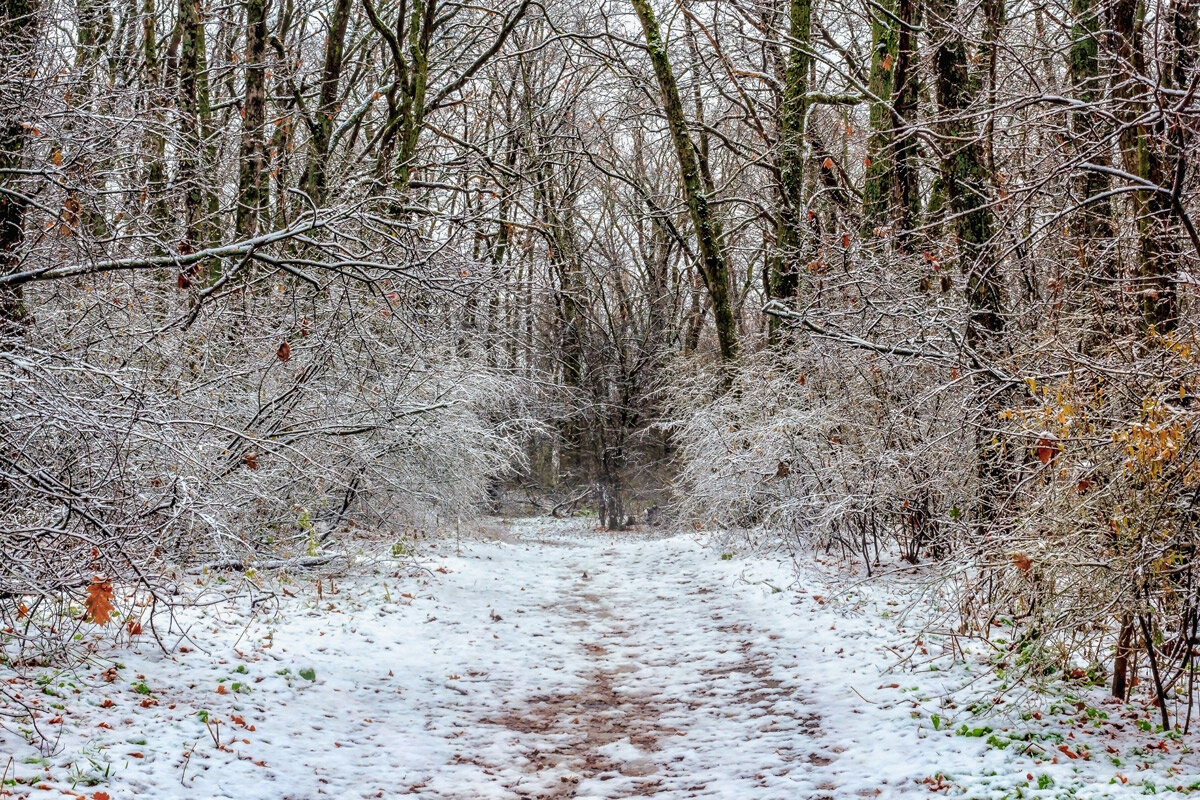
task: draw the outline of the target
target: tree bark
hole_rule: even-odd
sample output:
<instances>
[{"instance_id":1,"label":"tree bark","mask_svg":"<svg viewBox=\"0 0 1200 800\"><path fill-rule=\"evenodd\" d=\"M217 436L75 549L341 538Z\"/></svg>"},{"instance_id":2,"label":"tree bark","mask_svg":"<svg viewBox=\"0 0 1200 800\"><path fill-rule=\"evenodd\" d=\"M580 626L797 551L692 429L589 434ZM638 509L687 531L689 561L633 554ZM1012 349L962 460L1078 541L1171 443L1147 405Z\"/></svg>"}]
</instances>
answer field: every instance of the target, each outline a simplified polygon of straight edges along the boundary
<instances>
[{"instance_id":1,"label":"tree bark","mask_svg":"<svg viewBox=\"0 0 1200 800\"><path fill-rule=\"evenodd\" d=\"M259 231L260 217L267 205L264 175L265 153L264 147L267 20L270 0L246 0L247 25L245 53L245 84L242 114L243 123L239 157L239 195L235 226L239 238L249 238Z\"/></svg>"},{"instance_id":2,"label":"tree bark","mask_svg":"<svg viewBox=\"0 0 1200 800\"><path fill-rule=\"evenodd\" d=\"M180 0L179 11L180 52L179 63L179 93L181 148L178 160L178 178L184 191L185 211L185 232L179 251L186 253L204 249L210 245L217 207L216 195L209 186L209 171L213 164L210 139L212 133L211 108L207 62L205 24L199 0ZM181 276L181 283L185 286L192 276Z\"/></svg>"},{"instance_id":3,"label":"tree bark","mask_svg":"<svg viewBox=\"0 0 1200 800\"><path fill-rule=\"evenodd\" d=\"M780 180L778 219L776 229L776 250L770 261L768 280L769 297L791 305L799 291L800 255L804 232L804 178L805 126L808 110L809 72L811 68L811 0L791 0L789 7L789 37L783 88L779 102L778 121L779 134L778 151L778 168ZM772 315L768 324L770 337L774 343L780 340L782 320Z\"/></svg>"},{"instance_id":4,"label":"tree bark","mask_svg":"<svg viewBox=\"0 0 1200 800\"><path fill-rule=\"evenodd\" d=\"M352 9L352 0L335 0L333 11L329 19L318 106L315 114L309 121L310 133L307 164L301 184L301 189L306 192L315 205L323 206L327 198L327 174L330 144L335 121L339 108L340 80L343 67L345 38Z\"/></svg>"},{"instance_id":5,"label":"tree bark","mask_svg":"<svg viewBox=\"0 0 1200 800\"><path fill-rule=\"evenodd\" d=\"M700 272L712 300L719 347L722 359L728 363L736 359L738 352L737 330L729 294L729 278L719 222L712 215L703 186L694 144L688 131L678 87L659 28L657 20L648 0L631 0L642 26L651 60L663 99L665 113L679 167L689 214L696 232L700 253Z\"/></svg>"},{"instance_id":6,"label":"tree bark","mask_svg":"<svg viewBox=\"0 0 1200 800\"><path fill-rule=\"evenodd\" d=\"M899 24L894 0L882 0L872 22L872 56L869 86L869 115L870 133L868 138L863 197L863 212L862 233L864 237L873 237L877 229L887 226L890 218L895 174L893 159L893 98L895 83L895 72L899 56Z\"/></svg>"},{"instance_id":7,"label":"tree bark","mask_svg":"<svg viewBox=\"0 0 1200 800\"><path fill-rule=\"evenodd\" d=\"M21 262L20 248L24 240L24 220L28 201L16 171L21 167L29 133L19 120L10 116L0 124L0 186L4 191L0 195L0 274L10 274L18 270ZM0 46L5 66L31 62L39 32L40 4L37 0L0 0ZM32 320L21 286L0 286L0 340L19 336L24 325ZM18 103L28 95L27 85L14 81L15 85L6 86L4 94ZM5 81L13 81L14 75L6 72Z\"/></svg>"}]
</instances>

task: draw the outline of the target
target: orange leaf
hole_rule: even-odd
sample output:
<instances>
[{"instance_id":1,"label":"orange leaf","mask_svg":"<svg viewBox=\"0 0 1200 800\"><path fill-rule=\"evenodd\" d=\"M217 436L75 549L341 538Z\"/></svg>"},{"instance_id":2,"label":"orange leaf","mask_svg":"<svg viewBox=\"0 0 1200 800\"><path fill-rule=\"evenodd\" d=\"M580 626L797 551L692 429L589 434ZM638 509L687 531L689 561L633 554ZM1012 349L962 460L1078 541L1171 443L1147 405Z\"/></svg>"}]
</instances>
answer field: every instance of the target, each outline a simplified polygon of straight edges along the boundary
<instances>
[{"instance_id":1,"label":"orange leaf","mask_svg":"<svg viewBox=\"0 0 1200 800\"><path fill-rule=\"evenodd\" d=\"M866 156L865 158L864 156L864 166L869 167L871 166L872 162L870 157Z\"/></svg>"},{"instance_id":2,"label":"orange leaf","mask_svg":"<svg viewBox=\"0 0 1200 800\"><path fill-rule=\"evenodd\" d=\"M139 636L142 632L142 627L138 621L134 620L130 620L127 625L128 630L131 636Z\"/></svg>"},{"instance_id":3,"label":"orange leaf","mask_svg":"<svg viewBox=\"0 0 1200 800\"><path fill-rule=\"evenodd\" d=\"M112 603L114 592L111 581L95 575L87 589L87 595L84 604L88 616L95 624L106 625L114 610Z\"/></svg>"},{"instance_id":4,"label":"orange leaf","mask_svg":"<svg viewBox=\"0 0 1200 800\"><path fill-rule=\"evenodd\" d=\"M99 791L92 794L92 800L111 800L110 796L107 792Z\"/></svg>"},{"instance_id":5,"label":"orange leaf","mask_svg":"<svg viewBox=\"0 0 1200 800\"><path fill-rule=\"evenodd\" d=\"M826 157L823 163L823 168L828 170L832 170L834 166L834 163L831 157Z\"/></svg>"},{"instance_id":6,"label":"orange leaf","mask_svg":"<svg viewBox=\"0 0 1200 800\"><path fill-rule=\"evenodd\" d=\"M68 192L66 199L64 201L59 228L60 234L64 236L70 236L73 230L78 224L81 205L78 199L73 192Z\"/></svg>"},{"instance_id":7,"label":"orange leaf","mask_svg":"<svg viewBox=\"0 0 1200 800\"><path fill-rule=\"evenodd\" d=\"M1048 432L1043 432L1037 442L1034 449L1034 453L1038 460L1044 465L1049 463L1057 454L1059 450L1059 446L1054 435Z\"/></svg>"},{"instance_id":8,"label":"orange leaf","mask_svg":"<svg viewBox=\"0 0 1200 800\"><path fill-rule=\"evenodd\" d=\"M18 606L17 611L18 619L24 619L28 614L29 610L27 606L24 602L20 602Z\"/></svg>"},{"instance_id":9,"label":"orange leaf","mask_svg":"<svg viewBox=\"0 0 1200 800\"><path fill-rule=\"evenodd\" d=\"M52 163L56 166L61 166L63 161L63 156L61 150L55 150L52 154L51 159Z\"/></svg>"},{"instance_id":10,"label":"orange leaf","mask_svg":"<svg viewBox=\"0 0 1200 800\"><path fill-rule=\"evenodd\" d=\"M276 354L279 361L284 362L288 361L290 358L290 344L284 341L279 347Z\"/></svg>"},{"instance_id":11,"label":"orange leaf","mask_svg":"<svg viewBox=\"0 0 1200 800\"><path fill-rule=\"evenodd\" d=\"M1023 572L1027 572L1031 569L1032 563L1031 559L1027 555L1020 553L1015 553L1011 555L1011 559L1016 567Z\"/></svg>"},{"instance_id":12,"label":"orange leaf","mask_svg":"<svg viewBox=\"0 0 1200 800\"><path fill-rule=\"evenodd\" d=\"M883 70L888 71L891 69L893 60L892 56L889 52L884 58L881 65Z\"/></svg>"},{"instance_id":13,"label":"orange leaf","mask_svg":"<svg viewBox=\"0 0 1200 800\"><path fill-rule=\"evenodd\" d=\"M228 693L227 687L223 684L219 684L216 689L216 693L224 695Z\"/></svg>"},{"instance_id":14,"label":"orange leaf","mask_svg":"<svg viewBox=\"0 0 1200 800\"><path fill-rule=\"evenodd\" d=\"M850 248L850 237L848 233L844 233L842 236L842 244L843 248Z\"/></svg>"}]
</instances>

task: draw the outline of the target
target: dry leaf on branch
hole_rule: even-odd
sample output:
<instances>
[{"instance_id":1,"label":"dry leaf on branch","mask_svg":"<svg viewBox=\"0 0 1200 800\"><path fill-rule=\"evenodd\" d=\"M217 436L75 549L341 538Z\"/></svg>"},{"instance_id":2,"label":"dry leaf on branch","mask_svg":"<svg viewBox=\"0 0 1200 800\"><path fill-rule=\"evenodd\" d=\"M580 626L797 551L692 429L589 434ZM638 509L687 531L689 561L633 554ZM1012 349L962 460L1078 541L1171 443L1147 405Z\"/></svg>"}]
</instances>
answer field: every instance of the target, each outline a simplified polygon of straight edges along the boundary
<instances>
[{"instance_id":1,"label":"dry leaf on branch","mask_svg":"<svg viewBox=\"0 0 1200 800\"><path fill-rule=\"evenodd\" d=\"M1058 453L1059 449L1059 445L1055 436L1049 432L1043 432L1037 442L1034 449L1034 453L1038 460L1044 465L1050 463Z\"/></svg>"},{"instance_id":2,"label":"dry leaf on branch","mask_svg":"<svg viewBox=\"0 0 1200 800\"><path fill-rule=\"evenodd\" d=\"M100 576L94 576L87 590L87 596L84 603L88 618L96 624L105 625L109 620L114 610L113 602L114 592L111 581Z\"/></svg>"}]
</instances>

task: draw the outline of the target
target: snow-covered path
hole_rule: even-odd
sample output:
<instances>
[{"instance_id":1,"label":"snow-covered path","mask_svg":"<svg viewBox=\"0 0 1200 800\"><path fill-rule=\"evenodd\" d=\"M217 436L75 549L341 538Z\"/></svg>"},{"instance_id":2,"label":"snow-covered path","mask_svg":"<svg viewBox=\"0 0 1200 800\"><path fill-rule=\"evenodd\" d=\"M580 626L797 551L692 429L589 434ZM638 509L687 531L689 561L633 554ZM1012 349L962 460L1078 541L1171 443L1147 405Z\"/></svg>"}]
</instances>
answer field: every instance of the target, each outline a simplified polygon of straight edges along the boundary
<instances>
[{"instance_id":1,"label":"snow-covered path","mask_svg":"<svg viewBox=\"0 0 1200 800\"><path fill-rule=\"evenodd\" d=\"M464 593L478 592L501 620L455 620L474 631L462 656L461 697L449 699L457 729L469 732L452 757L477 767L478 773L431 771L425 787L431 796L612 797L659 795L682 797L798 797L798 789L816 789L815 770L837 756L822 748L820 716L804 695L805 675L794 648L771 626L762 605L726 587L735 571L685 540L593 537L526 542L526 550L485 555L482 573L464 569L457 586ZM772 593L765 585L751 594ZM462 643L445 642L452 651Z\"/></svg>"},{"instance_id":2,"label":"snow-covered path","mask_svg":"<svg viewBox=\"0 0 1200 800\"><path fill-rule=\"evenodd\" d=\"M1137 732L1152 710L1105 707L1101 690L1075 718L1079 704L1005 720L997 678L937 659L954 645L933 633L915 641L920 661L889 673L911 635L896 627L892 598L844 591L831 602L815 569L798 582L791 562L723 553L685 535L605 534L568 521L523 521L489 526L482 538L432 544L420 570L366 557L333 582L275 579L254 586L211 576L199 591L213 602L181 613L168 632L161 617L157 628L173 651L166 655L146 633L74 672L39 669L8 677L8 690L33 707L49 748L21 740L22 723L0 728L0 762L7 762L1 796L31 797L280 800L320 798L621 798L632 797L803 800L863 797L928 797L931 791L978 797L1123 797L1160 784L1200 787L1200 766L1187 743ZM974 716L994 704L1001 717ZM972 686L970 697L953 694L965 682Z\"/></svg>"},{"instance_id":3,"label":"snow-covered path","mask_svg":"<svg viewBox=\"0 0 1200 800\"><path fill-rule=\"evenodd\" d=\"M503 528L491 541L464 541L461 554L434 556L423 576L367 569L325 585L284 584L252 613L244 592L229 589L230 600L191 613L188 641L172 655L164 655L147 636L117 654L118 669L81 676L45 673L38 678L62 699L39 722L55 733L56 752L40 759L10 732L0 731L0 750L16 753L17 793L33 778L74 798L102 788L110 797L269 799L335 797L517 798L624 797L812 798L844 795L849 785L879 785L863 771L871 750L847 757L855 742L829 735L828 710L808 692L816 684L828 699L831 676L848 673L845 653L826 654L801 617L805 599L780 588L793 579L789 564L755 560L755 576L746 576L747 561L725 560L687 536L605 535L576 524L530 522ZM77 677L99 688L76 694ZM811 622L829 628L832 615Z\"/></svg>"}]
</instances>

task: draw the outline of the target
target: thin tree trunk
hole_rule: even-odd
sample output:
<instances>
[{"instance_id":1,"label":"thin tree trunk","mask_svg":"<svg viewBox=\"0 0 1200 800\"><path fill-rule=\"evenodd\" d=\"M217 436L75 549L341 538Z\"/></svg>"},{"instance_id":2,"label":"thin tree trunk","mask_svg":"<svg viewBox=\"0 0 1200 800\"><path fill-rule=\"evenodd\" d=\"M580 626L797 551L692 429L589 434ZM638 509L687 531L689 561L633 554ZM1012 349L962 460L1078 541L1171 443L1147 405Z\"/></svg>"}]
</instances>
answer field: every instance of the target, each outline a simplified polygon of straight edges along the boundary
<instances>
[{"instance_id":1,"label":"thin tree trunk","mask_svg":"<svg viewBox=\"0 0 1200 800\"><path fill-rule=\"evenodd\" d=\"M778 115L779 136L778 149L778 167L780 179L780 202L776 232L776 251L770 259L768 287L769 296L787 304L793 302L799 290L800 252L804 236L804 178L805 126L808 110L808 84L811 65L811 0L791 0L789 7L789 38L783 88ZM770 339L780 341L781 320L772 316L769 322Z\"/></svg>"},{"instance_id":2,"label":"thin tree trunk","mask_svg":"<svg viewBox=\"0 0 1200 800\"><path fill-rule=\"evenodd\" d=\"M319 102L314 117L309 121L310 129L307 164L301 184L301 188L317 206L323 205L327 198L327 174L330 144L336 116L338 112L341 73L343 68L345 39L352 8L352 0L336 0L329 22L320 88Z\"/></svg>"},{"instance_id":3,"label":"thin tree trunk","mask_svg":"<svg viewBox=\"0 0 1200 800\"><path fill-rule=\"evenodd\" d=\"M713 218L703 187L700 168L697 162L695 147L688 131L678 88L659 29L657 20L648 0L630 0L643 28L651 60L663 98L664 110L678 162L688 208L697 237L700 253L700 271L712 300L720 352L726 362L736 359L738 351L736 324L730 300L728 271L719 222Z\"/></svg>"},{"instance_id":4,"label":"thin tree trunk","mask_svg":"<svg viewBox=\"0 0 1200 800\"><path fill-rule=\"evenodd\" d=\"M1115 697L1125 701L1128 697L1129 686L1128 681L1133 642L1134 628L1132 614L1126 613L1122 617L1114 659L1111 694Z\"/></svg>"},{"instance_id":5,"label":"thin tree trunk","mask_svg":"<svg viewBox=\"0 0 1200 800\"><path fill-rule=\"evenodd\" d=\"M245 85L243 107L243 124L239 158L239 196L235 225L238 236L242 238L252 237L259 230L260 218L267 205L266 196L264 136L266 107L265 100L267 17L269 10L269 0L246 0L247 25L245 55Z\"/></svg>"},{"instance_id":6,"label":"thin tree trunk","mask_svg":"<svg viewBox=\"0 0 1200 800\"><path fill-rule=\"evenodd\" d=\"M209 155L209 137L211 133L211 111L205 37L205 24L200 6L201 0L180 0L179 13L180 48L179 67L180 88L179 96L181 135L181 150L179 155L178 178L184 192L185 208L185 233L179 251L186 253L205 248L210 242L210 233L213 228L216 196L207 186L211 176L207 172L213 165ZM200 270L191 270L189 275L180 276L184 286Z\"/></svg>"},{"instance_id":7,"label":"thin tree trunk","mask_svg":"<svg viewBox=\"0 0 1200 800\"><path fill-rule=\"evenodd\" d=\"M863 211L862 232L865 237L873 237L877 229L887 226L891 215L890 205L894 194L895 171L893 161L893 99L895 72L899 56L899 24L894 0L882 0L872 22L872 42L870 78L868 88L870 93L869 114L870 133L868 138L863 197Z\"/></svg>"},{"instance_id":8,"label":"thin tree trunk","mask_svg":"<svg viewBox=\"0 0 1200 800\"><path fill-rule=\"evenodd\" d=\"M897 244L904 249L908 249L913 229L917 227L921 214L918 158L918 140L915 128L918 109L918 80L915 72L919 57L915 27L920 15L918 0L897 0L898 34L896 62L893 77L894 107L893 119L898 128L893 139L895 168L896 214L895 218Z\"/></svg>"}]
</instances>

